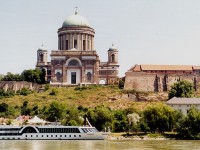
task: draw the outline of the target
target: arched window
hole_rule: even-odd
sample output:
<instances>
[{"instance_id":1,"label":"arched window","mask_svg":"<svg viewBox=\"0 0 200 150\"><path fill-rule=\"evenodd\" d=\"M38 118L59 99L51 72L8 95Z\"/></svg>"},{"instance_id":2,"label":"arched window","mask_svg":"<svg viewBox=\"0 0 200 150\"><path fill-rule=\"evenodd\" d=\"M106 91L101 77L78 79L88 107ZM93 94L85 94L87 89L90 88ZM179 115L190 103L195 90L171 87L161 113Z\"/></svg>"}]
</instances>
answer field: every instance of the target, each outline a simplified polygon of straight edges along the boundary
<instances>
[{"instance_id":1,"label":"arched window","mask_svg":"<svg viewBox=\"0 0 200 150\"><path fill-rule=\"evenodd\" d=\"M111 62L115 62L115 55L113 53L111 56Z\"/></svg>"},{"instance_id":2,"label":"arched window","mask_svg":"<svg viewBox=\"0 0 200 150\"><path fill-rule=\"evenodd\" d=\"M42 54L40 54L40 62L43 62L44 61L43 57L44 59L44 55Z\"/></svg>"},{"instance_id":3,"label":"arched window","mask_svg":"<svg viewBox=\"0 0 200 150\"><path fill-rule=\"evenodd\" d=\"M69 66L79 66L79 62L76 60L71 60L68 65Z\"/></svg>"},{"instance_id":4,"label":"arched window","mask_svg":"<svg viewBox=\"0 0 200 150\"><path fill-rule=\"evenodd\" d=\"M59 83L61 80L62 74L59 72L57 72L56 75L56 79Z\"/></svg>"},{"instance_id":5,"label":"arched window","mask_svg":"<svg viewBox=\"0 0 200 150\"><path fill-rule=\"evenodd\" d=\"M91 81L92 77L92 75L89 71L87 74L87 81Z\"/></svg>"}]
</instances>

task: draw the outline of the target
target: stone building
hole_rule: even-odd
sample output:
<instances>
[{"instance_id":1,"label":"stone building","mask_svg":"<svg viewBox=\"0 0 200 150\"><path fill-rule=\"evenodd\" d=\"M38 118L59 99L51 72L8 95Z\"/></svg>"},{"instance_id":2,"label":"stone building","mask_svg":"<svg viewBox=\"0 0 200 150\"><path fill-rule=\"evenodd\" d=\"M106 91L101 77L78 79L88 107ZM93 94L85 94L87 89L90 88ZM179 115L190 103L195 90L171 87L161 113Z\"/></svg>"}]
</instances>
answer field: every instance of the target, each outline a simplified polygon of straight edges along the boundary
<instances>
[{"instance_id":1,"label":"stone building","mask_svg":"<svg viewBox=\"0 0 200 150\"><path fill-rule=\"evenodd\" d=\"M86 18L80 15L75 10L75 14L70 16L66 18L62 25L62 27L58 29L58 50L52 50L50 55L51 59L51 62L46 61L48 56L47 51L44 47L39 48L37 52L37 62L36 67L42 69L46 69L46 77L50 84L55 85L68 85L91 84L114 84L118 77L118 71L119 67L118 60L118 50L113 45L107 50L108 56L108 62L101 62L97 52L94 47L94 41L95 31L90 25Z\"/></svg>"},{"instance_id":2,"label":"stone building","mask_svg":"<svg viewBox=\"0 0 200 150\"><path fill-rule=\"evenodd\" d=\"M180 65L135 65L135 66L128 70L125 74L125 80L124 89L126 90L130 90L134 89L140 91L149 91L158 92L167 91L170 89L171 85L178 81L183 80L187 80L193 83L195 91L199 89L200 81L200 66Z\"/></svg>"}]
</instances>

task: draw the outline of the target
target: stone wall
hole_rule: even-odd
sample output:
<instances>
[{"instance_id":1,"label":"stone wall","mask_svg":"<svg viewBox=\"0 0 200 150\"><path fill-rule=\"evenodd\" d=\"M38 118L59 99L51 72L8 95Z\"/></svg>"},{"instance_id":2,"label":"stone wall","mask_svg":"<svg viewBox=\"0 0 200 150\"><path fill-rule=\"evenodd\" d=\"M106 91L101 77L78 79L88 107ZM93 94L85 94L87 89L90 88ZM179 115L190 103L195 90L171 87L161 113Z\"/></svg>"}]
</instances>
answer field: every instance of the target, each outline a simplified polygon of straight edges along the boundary
<instances>
[{"instance_id":1,"label":"stone wall","mask_svg":"<svg viewBox=\"0 0 200 150\"><path fill-rule=\"evenodd\" d=\"M29 88L27 89L38 91L42 86L43 85L38 85L40 84L24 81L1 81L0 84L0 89L3 89L4 91L11 90L15 91L15 92L22 89L23 88Z\"/></svg>"},{"instance_id":2,"label":"stone wall","mask_svg":"<svg viewBox=\"0 0 200 150\"><path fill-rule=\"evenodd\" d=\"M177 75L153 74L141 72L126 72L125 82L124 87L125 90L130 90L134 89L140 91L146 91L159 92L166 91L170 90L171 85L180 80L186 80L192 82L194 85L194 89L196 90L200 90L199 86L200 84L200 77L199 75L189 74L181 75Z\"/></svg>"}]
</instances>

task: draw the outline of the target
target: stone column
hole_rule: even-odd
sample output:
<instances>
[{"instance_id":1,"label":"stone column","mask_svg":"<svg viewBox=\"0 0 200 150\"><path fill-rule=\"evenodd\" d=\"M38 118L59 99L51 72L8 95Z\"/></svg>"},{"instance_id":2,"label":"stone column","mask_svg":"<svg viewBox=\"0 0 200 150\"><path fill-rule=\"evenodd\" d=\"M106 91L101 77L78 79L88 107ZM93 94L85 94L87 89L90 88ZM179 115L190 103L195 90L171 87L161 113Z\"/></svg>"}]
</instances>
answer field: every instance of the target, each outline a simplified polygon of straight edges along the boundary
<instances>
[{"instance_id":1,"label":"stone column","mask_svg":"<svg viewBox=\"0 0 200 150\"><path fill-rule=\"evenodd\" d=\"M64 60L63 59L62 68L62 80L63 78L62 82L66 82L67 81L66 76L66 70L65 69L66 65L66 61Z\"/></svg>"},{"instance_id":2,"label":"stone column","mask_svg":"<svg viewBox=\"0 0 200 150\"><path fill-rule=\"evenodd\" d=\"M69 49L72 49L72 33L70 33L69 36Z\"/></svg>"},{"instance_id":3,"label":"stone column","mask_svg":"<svg viewBox=\"0 0 200 150\"><path fill-rule=\"evenodd\" d=\"M73 32L72 37L72 48L74 48L74 38L75 34Z\"/></svg>"},{"instance_id":4,"label":"stone column","mask_svg":"<svg viewBox=\"0 0 200 150\"><path fill-rule=\"evenodd\" d=\"M64 34L63 37L63 50L66 50L66 34Z\"/></svg>"},{"instance_id":5,"label":"stone column","mask_svg":"<svg viewBox=\"0 0 200 150\"><path fill-rule=\"evenodd\" d=\"M58 50L60 50L60 35L58 35Z\"/></svg>"},{"instance_id":6,"label":"stone column","mask_svg":"<svg viewBox=\"0 0 200 150\"><path fill-rule=\"evenodd\" d=\"M88 34L86 34L85 36L85 40L86 52L88 49Z\"/></svg>"},{"instance_id":7,"label":"stone column","mask_svg":"<svg viewBox=\"0 0 200 150\"><path fill-rule=\"evenodd\" d=\"M83 50L83 33L81 36L81 50Z\"/></svg>"},{"instance_id":8,"label":"stone column","mask_svg":"<svg viewBox=\"0 0 200 150\"><path fill-rule=\"evenodd\" d=\"M94 50L94 36L92 36L91 40L92 40L91 44L92 46L92 50Z\"/></svg>"},{"instance_id":9,"label":"stone column","mask_svg":"<svg viewBox=\"0 0 200 150\"><path fill-rule=\"evenodd\" d=\"M81 70L81 82L85 82L84 77L85 76L84 67L82 65Z\"/></svg>"},{"instance_id":10,"label":"stone column","mask_svg":"<svg viewBox=\"0 0 200 150\"><path fill-rule=\"evenodd\" d=\"M76 36L78 37L76 37L77 39L77 50L80 50L80 45L79 47L80 44L79 43L80 41L79 40L80 36L78 32Z\"/></svg>"}]
</instances>

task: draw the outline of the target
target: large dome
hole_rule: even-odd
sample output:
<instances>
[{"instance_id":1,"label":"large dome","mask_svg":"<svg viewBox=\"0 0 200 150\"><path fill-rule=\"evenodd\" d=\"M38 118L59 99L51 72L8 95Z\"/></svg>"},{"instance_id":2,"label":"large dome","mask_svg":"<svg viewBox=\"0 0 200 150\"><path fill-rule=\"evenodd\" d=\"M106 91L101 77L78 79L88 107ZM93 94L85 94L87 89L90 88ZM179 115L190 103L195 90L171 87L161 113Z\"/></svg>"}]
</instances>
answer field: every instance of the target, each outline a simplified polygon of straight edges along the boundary
<instances>
[{"instance_id":1,"label":"large dome","mask_svg":"<svg viewBox=\"0 0 200 150\"><path fill-rule=\"evenodd\" d=\"M79 16L77 12L75 12L75 14L68 17L67 17L63 23L62 27L77 26L85 26L90 27L89 23L87 19L80 15Z\"/></svg>"}]
</instances>

